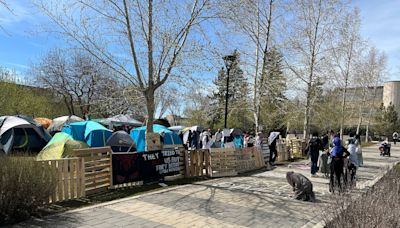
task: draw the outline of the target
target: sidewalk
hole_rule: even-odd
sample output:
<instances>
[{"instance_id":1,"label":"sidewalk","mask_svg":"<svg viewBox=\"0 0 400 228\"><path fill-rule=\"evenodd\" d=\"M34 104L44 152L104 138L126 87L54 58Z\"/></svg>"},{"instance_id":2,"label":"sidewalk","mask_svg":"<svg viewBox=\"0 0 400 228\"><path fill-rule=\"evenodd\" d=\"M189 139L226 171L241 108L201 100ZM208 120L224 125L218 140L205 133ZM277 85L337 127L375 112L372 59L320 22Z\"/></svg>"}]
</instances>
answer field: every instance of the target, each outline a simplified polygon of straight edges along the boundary
<instances>
[{"instance_id":1,"label":"sidewalk","mask_svg":"<svg viewBox=\"0 0 400 228\"><path fill-rule=\"evenodd\" d=\"M288 170L302 173L308 177L310 169L301 162L292 163L292 168L284 167L278 167L271 171L267 171L247 176L215 179L163 190L138 196L123 199L75 210L60 214L46 217L42 220L37 219L19 224L13 227L37 226L58 227L280 227L312 227L322 220L321 212L332 199L328 189L328 179L322 177L310 178L314 185L314 189L318 202L312 203L294 200L287 196L292 192L286 181L285 175ZM376 147L363 148L364 164L357 172L358 178L357 186L367 187L373 184L384 172L386 168L392 166L395 162L400 161L400 146L396 145L392 150L392 157L380 157Z\"/></svg>"}]
</instances>

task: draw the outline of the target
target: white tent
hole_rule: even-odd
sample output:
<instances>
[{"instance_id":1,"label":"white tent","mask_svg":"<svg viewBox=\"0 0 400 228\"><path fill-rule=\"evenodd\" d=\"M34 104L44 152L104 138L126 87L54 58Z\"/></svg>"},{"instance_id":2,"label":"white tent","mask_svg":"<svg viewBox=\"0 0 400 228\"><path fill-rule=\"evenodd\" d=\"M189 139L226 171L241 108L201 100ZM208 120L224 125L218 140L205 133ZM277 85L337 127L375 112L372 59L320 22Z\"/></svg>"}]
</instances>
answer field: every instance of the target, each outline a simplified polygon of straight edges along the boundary
<instances>
[{"instance_id":1,"label":"white tent","mask_svg":"<svg viewBox=\"0 0 400 228\"><path fill-rule=\"evenodd\" d=\"M53 119L53 120L50 126L49 126L47 130L50 132L60 132L65 124L67 124L71 123L84 121L85 120L77 116L73 115L70 116L63 116Z\"/></svg>"}]
</instances>

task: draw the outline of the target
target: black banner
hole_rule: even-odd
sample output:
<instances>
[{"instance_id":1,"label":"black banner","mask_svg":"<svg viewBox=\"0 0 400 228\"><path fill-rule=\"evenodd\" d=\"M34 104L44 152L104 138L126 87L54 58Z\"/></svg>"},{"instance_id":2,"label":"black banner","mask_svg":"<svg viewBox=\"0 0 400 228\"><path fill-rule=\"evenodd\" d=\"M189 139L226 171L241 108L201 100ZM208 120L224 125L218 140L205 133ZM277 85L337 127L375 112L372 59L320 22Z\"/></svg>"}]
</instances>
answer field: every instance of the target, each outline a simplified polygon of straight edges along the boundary
<instances>
[{"instance_id":1,"label":"black banner","mask_svg":"<svg viewBox=\"0 0 400 228\"><path fill-rule=\"evenodd\" d=\"M150 181L158 180L163 177L166 176L176 175L180 173L179 160L180 153L179 149L165 149L156 151L136 153L112 153L112 173L113 185L141 181L147 182Z\"/></svg>"}]
</instances>

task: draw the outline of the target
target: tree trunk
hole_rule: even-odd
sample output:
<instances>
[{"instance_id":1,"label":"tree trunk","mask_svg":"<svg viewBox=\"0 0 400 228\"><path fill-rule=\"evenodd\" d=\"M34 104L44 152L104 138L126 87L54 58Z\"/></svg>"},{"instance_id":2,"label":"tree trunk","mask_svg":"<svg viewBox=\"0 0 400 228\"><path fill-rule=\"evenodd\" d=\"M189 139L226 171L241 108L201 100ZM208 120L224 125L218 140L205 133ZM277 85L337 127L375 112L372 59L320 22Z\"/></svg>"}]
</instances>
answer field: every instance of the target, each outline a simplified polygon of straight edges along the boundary
<instances>
[{"instance_id":1,"label":"tree trunk","mask_svg":"<svg viewBox=\"0 0 400 228\"><path fill-rule=\"evenodd\" d=\"M144 95L146 99L147 116L146 129L146 133L152 133L153 131L153 125L155 109L154 92L154 90L149 88L145 93L144 91Z\"/></svg>"},{"instance_id":2,"label":"tree trunk","mask_svg":"<svg viewBox=\"0 0 400 228\"><path fill-rule=\"evenodd\" d=\"M304 139L308 139L309 130L310 122L310 112L311 106L310 102L311 98L312 86L310 82L308 85L308 89L306 102L305 113L304 122L303 137Z\"/></svg>"},{"instance_id":3,"label":"tree trunk","mask_svg":"<svg viewBox=\"0 0 400 228\"><path fill-rule=\"evenodd\" d=\"M340 137L343 141L343 137L344 129L343 131L344 126L345 114L346 98L347 86L347 77L345 80L345 86L343 90L342 103L341 111L342 115L341 114L340 131Z\"/></svg>"}]
</instances>

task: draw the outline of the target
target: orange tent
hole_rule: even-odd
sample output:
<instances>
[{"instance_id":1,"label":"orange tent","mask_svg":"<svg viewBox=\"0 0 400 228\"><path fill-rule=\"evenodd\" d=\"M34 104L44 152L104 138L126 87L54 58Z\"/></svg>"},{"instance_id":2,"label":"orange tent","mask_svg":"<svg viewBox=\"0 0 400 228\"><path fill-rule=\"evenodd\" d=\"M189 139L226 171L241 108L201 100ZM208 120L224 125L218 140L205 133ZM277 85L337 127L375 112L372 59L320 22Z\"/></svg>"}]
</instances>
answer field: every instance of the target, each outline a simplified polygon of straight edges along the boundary
<instances>
[{"instance_id":1,"label":"orange tent","mask_svg":"<svg viewBox=\"0 0 400 228\"><path fill-rule=\"evenodd\" d=\"M41 125L46 129L49 127L52 122L52 120L47 118L34 118L34 121Z\"/></svg>"}]
</instances>

